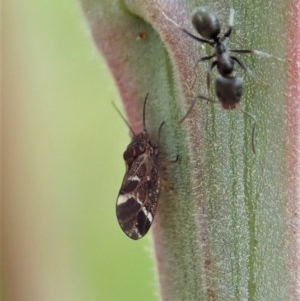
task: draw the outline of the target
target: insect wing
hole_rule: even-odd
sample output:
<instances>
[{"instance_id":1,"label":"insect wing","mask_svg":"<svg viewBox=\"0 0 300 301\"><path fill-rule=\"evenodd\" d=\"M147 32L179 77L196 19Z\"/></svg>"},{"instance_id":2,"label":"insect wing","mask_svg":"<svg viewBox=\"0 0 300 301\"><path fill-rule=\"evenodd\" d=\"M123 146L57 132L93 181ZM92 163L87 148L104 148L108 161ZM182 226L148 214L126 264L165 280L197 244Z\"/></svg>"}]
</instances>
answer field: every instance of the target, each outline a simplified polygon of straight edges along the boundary
<instances>
[{"instance_id":1,"label":"insect wing","mask_svg":"<svg viewBox=\"0 0 300 301\"><path fill-rule=\"evenodd\" d=\"M159 176L155 160L154 162L155 157L146 152L138 157L132 164L130 168L125 175L119 194L117 201L116 208L117 217L120 225L125 234L131 238L136 240L144 236L148 231L153 221L159 196Z\"/></svg>"}]
</instances>

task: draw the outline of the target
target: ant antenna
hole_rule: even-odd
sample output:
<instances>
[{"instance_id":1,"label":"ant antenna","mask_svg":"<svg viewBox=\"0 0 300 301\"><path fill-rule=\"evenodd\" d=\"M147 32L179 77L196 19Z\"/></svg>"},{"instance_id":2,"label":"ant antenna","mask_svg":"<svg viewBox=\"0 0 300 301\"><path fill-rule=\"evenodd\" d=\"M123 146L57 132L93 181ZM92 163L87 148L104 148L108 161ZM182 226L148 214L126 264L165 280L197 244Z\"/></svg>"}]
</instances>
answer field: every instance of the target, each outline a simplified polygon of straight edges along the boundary
<instances>
[{"instance_id":1,"label":"ant antenna","mask_svg":"<svg viewBox=\"0 0 300 301\"><path fill-rule=\"evenodd\" d=\"M133 136L135 136L135 134L128 122L121 112L113 101L112 100L112 104L115 109L119 115L128 127Z\"/></svg>"},{"instance_id":2,"label":"ant antenna","mask_svg":"<svg viewBox=\"0 0 300 301\"><path fill-rule=\"evenodd\" d=\"M232 7L232 6L231 4L229 19L228 23L229 27L233 28L234 24L234 17L235 11Z\"/></svg>"}]
</instances>

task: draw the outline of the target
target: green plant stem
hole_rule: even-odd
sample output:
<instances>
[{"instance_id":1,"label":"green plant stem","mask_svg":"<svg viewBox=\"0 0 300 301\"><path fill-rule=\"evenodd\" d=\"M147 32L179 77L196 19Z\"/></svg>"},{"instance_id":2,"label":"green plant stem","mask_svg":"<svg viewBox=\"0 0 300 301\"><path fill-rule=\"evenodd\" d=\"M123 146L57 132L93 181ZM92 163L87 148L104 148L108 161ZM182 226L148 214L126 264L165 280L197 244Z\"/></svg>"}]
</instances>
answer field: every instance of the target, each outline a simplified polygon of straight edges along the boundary
<instances>
[{"instance_id":1,"label":"green plant stem","mask_svg":"<svg viewBox=\"0 0 300 301\"><path fill-rule=\"evenodd\" d=\"M292 156L299 165L299 150L296 139L299 134L299 103L292 99L287 102L288 86L287 75L288 65L296 63L245 55L240 55L247 66L257 74L257 78L245 77L245 89L241 105L248 112L255 116L258 121L255 139L256 155L252 153L251 144L252 120L237 110L223 110L221 106L199 101L187 119L179 127L178 122L186 112L193 98L200 93L207 96L206 77L207 63L200 64L194 73L195 62L199 57L207 55L211 50L186 36L164 16L162 11L186 29L194 32L191 23L191 12L198 6L204 5L203 1L154 1L128 0L124 3L117 1L87 1L81 0L96 45L106 58L118 85L130 123L135 130L141 129L141 108L145 93L150 92L149 108L147 125L154 138L161 120L167 122L162 137L162 161L181 156L178 163L169 165L162 172L163 184L159 206L153 227L155 253L162 300L297 300L297 284L294 279L298 266L296 236L290 225L296 225L296 218L291 210L297 210L297 183L300 174L290 172ZM293 7L282 1L231 1L236 13L235 29L229 44L235 49L258 49L279 57L287 57L288 25L292 21L288 16ZM217 13L224 28L227 23L231 2L223 1L208 1L204 4ZM140 32L147 33L144 39L138 39ZM237 67L237 73L241 76L244 72Z\"/></svg>"}]
</instances>

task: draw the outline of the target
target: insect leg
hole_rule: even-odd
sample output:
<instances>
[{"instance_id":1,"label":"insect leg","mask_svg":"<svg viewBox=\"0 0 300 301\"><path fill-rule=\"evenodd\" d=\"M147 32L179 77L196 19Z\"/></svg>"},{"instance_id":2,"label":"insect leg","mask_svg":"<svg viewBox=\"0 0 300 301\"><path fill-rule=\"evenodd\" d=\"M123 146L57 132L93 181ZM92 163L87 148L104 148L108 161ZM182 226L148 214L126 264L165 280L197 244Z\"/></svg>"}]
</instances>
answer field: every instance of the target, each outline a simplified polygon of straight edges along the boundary
<instances>
[{"instance_id":1,"label":"insect leg","mask_svg":"<svg viewBox=\"0 0 300 301\"><path fill-rule=\"evenodd\" d=\"M256 153L255 144L255 134L256 124L256 120L255 116L244 110L240 107L239 108L239 109L243 114L247 116L253 120L253 125L252 129L251 140L252 150L254 154Z\"/></svg>"}]
</instances>

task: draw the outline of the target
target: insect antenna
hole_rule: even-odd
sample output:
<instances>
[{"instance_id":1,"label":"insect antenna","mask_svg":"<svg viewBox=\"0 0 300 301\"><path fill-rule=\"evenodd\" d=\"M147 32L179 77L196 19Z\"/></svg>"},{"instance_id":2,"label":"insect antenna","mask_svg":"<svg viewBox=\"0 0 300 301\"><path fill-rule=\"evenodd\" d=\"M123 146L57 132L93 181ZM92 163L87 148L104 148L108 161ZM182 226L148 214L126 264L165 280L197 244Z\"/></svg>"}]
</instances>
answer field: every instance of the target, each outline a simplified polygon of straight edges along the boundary
<instances>
[{"instance_id":1,"label":"insect antenna","mask_svg":"<svg viewBox=\"0 0 300 301\"><path fill-rule=\"evenodd\" d=\"M115 109L119 115L128 127L133 136L135 136L135 134L128 122L121 112L113 101L112 100L112 104Z\"/></svg>"},{"instance_id":2,"label":"insect antenna","mask_svg":"<svg viewBox=\"0 0 300 301\"><path fill-rule=\"evenodd\" d=\"M165 122L164 120L160 125L158 131L158 135L157 142L158 140L157 146L158 144L158 150L160 147L160 140L162 127L164 126Z\"/></svg>"},{"instance_id":3,"label":"insect antenna","mask_svg":"<svg viewBox=\"0 0 300 301\"><path fill-rule=\"evenodd\" d=\"M149 93L147 93L144 100L143 109L143 129L146 133L147 132L146 127L146 119L145 121L146 117L145 119L146 111L146 104L148 99Z\"/></svg>"}]
</instances>

